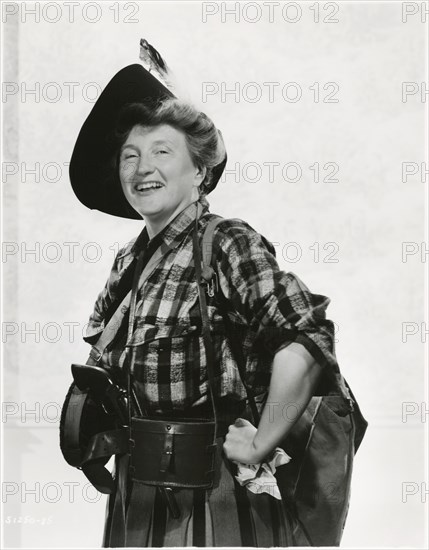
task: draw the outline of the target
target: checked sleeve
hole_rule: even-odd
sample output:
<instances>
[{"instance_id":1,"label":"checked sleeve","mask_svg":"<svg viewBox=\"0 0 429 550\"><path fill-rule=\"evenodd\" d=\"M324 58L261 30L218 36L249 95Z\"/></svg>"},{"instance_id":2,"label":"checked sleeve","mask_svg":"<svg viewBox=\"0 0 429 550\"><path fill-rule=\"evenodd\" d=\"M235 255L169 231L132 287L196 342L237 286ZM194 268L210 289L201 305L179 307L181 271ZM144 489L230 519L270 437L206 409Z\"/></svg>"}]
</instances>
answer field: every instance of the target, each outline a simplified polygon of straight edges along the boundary
<instances>
[{"instance_id":1,"label":"checked sleeve","mask_svg":"<svg viewBox=\"0 0 429 550\"><path fill-rule=\"evenodd\" d=\"M326 318L326 309L330 301L327 297L311 293L305 284L293 273L281 271L276 261L274 247L261 235L254 230L243 220L226 220L219 225L219 233L215 239L220 239L216 254L216 259L218 266L219 282L223 293L237 317L237 322L248 327L255 336L258 349L264 349L273 355L282 348L293 342L301 343L318 363L323 367L328 379L336 386L340 377L334 346L334 323Z\"/></svg>"}]
</instances>

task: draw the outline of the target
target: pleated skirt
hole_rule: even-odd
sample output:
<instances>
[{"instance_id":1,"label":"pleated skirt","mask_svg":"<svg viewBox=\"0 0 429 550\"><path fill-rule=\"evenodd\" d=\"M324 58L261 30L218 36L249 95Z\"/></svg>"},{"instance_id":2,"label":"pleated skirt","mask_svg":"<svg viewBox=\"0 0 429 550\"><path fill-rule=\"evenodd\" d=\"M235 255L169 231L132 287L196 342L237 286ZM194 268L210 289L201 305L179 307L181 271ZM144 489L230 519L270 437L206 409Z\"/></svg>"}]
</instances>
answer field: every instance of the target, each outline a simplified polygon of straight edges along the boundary
<instances>
[{"instance_id":1,"label":"pleated skirt","mask_svg":"<svg viewBox=\"0 0 429 550\"><path fill-rule=\"evenodd\" d=\"M116 492L108 497L103 547L185 547L189 546L206 547L255 547L290 546L292 537L290 515L285 503L267 493L255 494L238 484L234 477L236 466L224 456L222 447L225 437L218 437L215 466L216 472L213 488L208 490L200 489L173 489L176 501L180 510L180 517L176 519L172 516L160 490L155 487L131 481L128 474L128 455L117 458L115 466Z\"/></svg>"}]
</instances>

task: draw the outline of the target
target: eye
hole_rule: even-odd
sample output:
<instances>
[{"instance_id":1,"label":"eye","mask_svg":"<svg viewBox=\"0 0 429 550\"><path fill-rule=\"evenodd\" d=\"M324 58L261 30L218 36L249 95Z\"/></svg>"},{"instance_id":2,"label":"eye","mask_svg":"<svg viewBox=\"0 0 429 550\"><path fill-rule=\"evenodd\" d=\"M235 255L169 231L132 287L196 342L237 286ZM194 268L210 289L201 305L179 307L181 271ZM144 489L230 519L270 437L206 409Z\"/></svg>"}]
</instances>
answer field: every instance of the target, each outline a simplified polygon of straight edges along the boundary
<instances>
[{"instance_id":1,"label":"eye","mask_svg":"<svg viewBox=\"0 0 429 550\"><path fill-rule=\"evenodd\" d=\"M120 159L121 162L126 162L136 158L138 158L138 154L136 152L132 151L126 151L128 152L123 152Z\"/></svg>"},{"instance_id":2,"label":"eye","mask_svg":"<svg viewBox=\"0 0 429 550\"><path fill-rule=\"evenodd\" d=\"M156 154L166 154L170 153L166 150L160 149L156 151Z\"/></svg>"}]
</instances>

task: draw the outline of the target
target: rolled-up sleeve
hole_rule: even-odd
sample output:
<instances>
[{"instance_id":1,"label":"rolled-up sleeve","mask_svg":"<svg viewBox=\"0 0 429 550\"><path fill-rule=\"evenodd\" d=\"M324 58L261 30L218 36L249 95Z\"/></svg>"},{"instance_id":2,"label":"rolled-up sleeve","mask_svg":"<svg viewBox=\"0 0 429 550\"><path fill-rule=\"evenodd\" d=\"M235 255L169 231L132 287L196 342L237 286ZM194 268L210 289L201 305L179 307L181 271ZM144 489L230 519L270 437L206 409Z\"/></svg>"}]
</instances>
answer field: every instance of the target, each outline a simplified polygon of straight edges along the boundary
<instances>
[{"instance_id":1,"label":"rolled-up sleeve","mask_svg":"<svg viewBox=\"0 0 429 550\"><path fill-rule=\"evenodd\" d=\"M218 263L219 281L223 293L238 316L255 334L258 347L262 346L273 355L282 348L293 342L301 343L318 363L327 370L329 377L335 378L340 373L335 354L334 323L326 318L326 308L330 302L329 298L322 295L311 293L307 287L294 273L281 271L276 260L274 247L263 237L242 220L228 220L229 223L222 223L219 232L220 243L216 258Z\"/></svg>"}]
</instances>

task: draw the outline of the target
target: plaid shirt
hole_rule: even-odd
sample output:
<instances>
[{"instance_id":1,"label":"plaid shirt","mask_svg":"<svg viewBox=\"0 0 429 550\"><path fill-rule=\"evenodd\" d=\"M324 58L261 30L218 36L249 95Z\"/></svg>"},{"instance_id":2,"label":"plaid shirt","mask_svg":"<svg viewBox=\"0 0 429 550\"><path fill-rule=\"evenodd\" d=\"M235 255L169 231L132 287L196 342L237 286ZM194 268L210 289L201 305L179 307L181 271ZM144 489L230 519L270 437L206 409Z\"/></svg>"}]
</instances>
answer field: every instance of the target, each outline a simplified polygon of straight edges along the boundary
<instances>
[{"instance_id":1,"label":"plaid shirt","mask_svg":"<svg viewBox=\"0 0 429 550\"><path fill-rule=\"evenodd\" d=\"M349 396L335 357L333 323L326 319L325 312L330 300L323 296L311 293L295 274L281 271L276 261L274 247L244 221L237 219L224 219L215 229L213 244L213 259L221 290L229 306L230 327L226 330L218 296L207 297L210 323L215 352L215 366L216 394L237 401L245 399L246 394L230 344L232 338L238 339L245 358L247 382L257 395L268 390L273 357L277 351L292 342L301 343L324 369L316 394ZM115 299L119 283L127 267L143 248L148 251L162 245L165 254L137 293L136 318L131 344L135 347L134 381L137 395L150 413L179 411L206 402L208 391L198 293L193 258L192 231L196 214L196 203L192 203L149 242L146 229L118 252L109 277L95 304L84 339L93 345L105 326L107 310ZM103 357L103 364L114 368L121 364L124 354L128 319L127 315L118 335ZM203 208L199 223L200 238L212 216L207 199L199 198Z\"/></svg>"}]
</instances>

